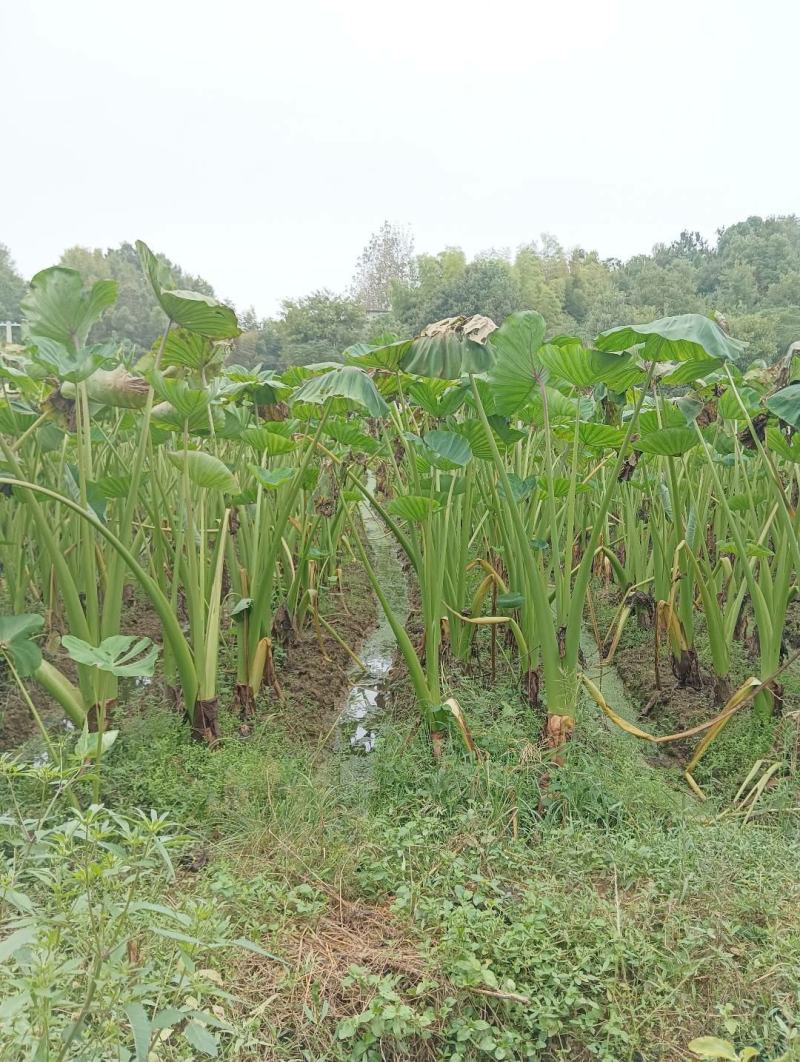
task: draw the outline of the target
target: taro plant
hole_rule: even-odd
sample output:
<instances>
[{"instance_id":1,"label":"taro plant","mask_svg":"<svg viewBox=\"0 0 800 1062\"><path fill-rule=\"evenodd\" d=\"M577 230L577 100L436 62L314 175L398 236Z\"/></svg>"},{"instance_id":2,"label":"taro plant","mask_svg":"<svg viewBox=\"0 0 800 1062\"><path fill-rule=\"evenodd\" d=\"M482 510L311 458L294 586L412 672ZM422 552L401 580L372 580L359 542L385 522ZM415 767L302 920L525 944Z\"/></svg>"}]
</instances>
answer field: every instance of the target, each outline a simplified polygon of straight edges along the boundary
<instances>
[{"instance_id":1,"label":"taro plant","mask_svg":"<svg viewBox=\"0 0 800 1062\"><path fill-rule=\"evenodd\" d=\"M342 360L274 373L224 365L239 328L232 310L203 295L175 290L160 259L139 243L139 257L165 319L162 337L135 365L112 346L92 344L91 328L114 298L113 284L84 287L78 274L58 268L37 275L25 303L28 348L0 362L0 486L9 497L0 507L4 593L14 615L44 614L8 631L3 652L22 684L33 677L54 695L75 724L101 730L128 663L109 652L121 634L130 581L162 627L164 678L179 693L196 736L216 742L221 645L231 639L236 658L236 702L247 717L265 683L279 693L274 642L312 622L322 645L324 593L341 586L343 557L359 557L393 628L438 755L444 730L453 722L470 745L458 705L447 694L450 668L473 665L488 641L495 675L498 649L514 657L532 705L546 703L548 744L560 746L574 727L582 675L581 642L594 573L619 585L619 608L600 645L609 664L632 614L654 629L656 654L665 634L673 671L680 684L702 685L695 631L708 630L715 696L721 706L731 705L731 643L752 623L747 649L759 657L756 711L766 715L782 692L775 677L787 655L783 632L800 570L800 387L782 368L743 375L734 366L740 347L714 321L692 314L607 331L589 345L571 336L546 337L544 318L532 311L512 315L498 327L484 316L447 318L412 339L351 347ZM360 532L357 507L367 505L394 537L418 594L422 634L416 644L392 612ZM79 669L75 686L50 661L60 632ZM16 662L14 646L31 642L36 665Z\"/></svg>"},{"instance_id":2,"label":"taro plant","mask_svg":"<svg viewBox=\"0 0 800 1062\"><path fill-rule=\"evenodd\" d=\"M60 402L68 402L75 440L75 472L71 473L80 507L88 510L93 468L90 409L86 379L112 359L113 348L88 344L88 336L92 326L116 298L116 285L109 281L99 281L88 291L84 289L79 274L72 270L55 267L36 274L23 304L33 371L44 377ZM68 559L51 518L31 491L20 487L19 496L29 509L38 542L47 554L64 607L69 628L75 635L91 641L99 640L101 632L101 610L97 561L94 539L90 531L81 524L76 525L75 557ZM13 442L0 433L0 445L6 465L19 481L26 479L20 452L22 437ZM79 679L84 702L91 705L93 692L87 670L79 669ZM60 398L60 388L67 383L75 388L75 401Z\"/></svg>"},{"instance_id":3,"label":"taro plant","mask_svg":"<svg viewBox=\"0 0 800 1062\"><path fill-rule=\"evenodd\" d=\"M545 567L532 556L530 585L542 654L543 680L553 742L557 745L572 730L577 699L581 628L594 557L634 439L638 432L640 411L651 384L656 365L665 362L685 363L735 357L739 350L714 323L696 315L665 319L648 325L611 330L597 338L594 349L586 349L578 341L561 338L545 345L543 320L536 314L513 315L488 339L497 357L488 377L495 402L504 413L521 407L533 392L539 393L545 414L544 469L549 482L550 552L552 557L553 603ZM573 567L573 548L575 544L575 503L579 478L578 451L582 438L597 438L608 426L585 420L577 413L573 434L565 520L559 524L555 501L554 476L555 460L546 416L550 401L548 387L554 377L579 389L602 383L631 392L632 406L622 437L617 440L601 492L592 505L590 530L583 538L581 559ZM517 549L532 554L510 481L494 439L475 377L471 382L476 405L494 459ZM683 452L684 441L664 436L670 429L655 425L652 431L642 432L635 443L638 450Z\"/></svg>"},{"instance_id":4,"label":"taro plant","mask_svg":"<svg viewBox=\"0 0 800 1062\"><path fill-rule=\"evenodd\" d=\"M30 510L38 543L51 564L54 584L63 603L70 635L94 646L119 632L125 574L132 566L144 576L146 593L159 589L141 567L138 556L149 554L141 514L146 513L157 536L162 524L157 485L146 498L141 493L146 458L152 451L154 388L118 365L113 369L116 351L87 343L90 328L115 297L115 286L101 281L85 292L77 273L57 267L37 275L25 304L32 367L55 387L48 404L59 409L65 430L57 467L58 479L66 485L67 495L30 489L42 456L35 437L24 444L32 447L30 475L21 450L24 435L15 441L0 437L7 467L16 483L15 492ZM158 300L168 318L152 369L151 380L187 402L188 385L176 379L164 384L158 367L176 325L182 330L169 345L167 371L175 371L176 363L198 358L202 375L209 344L239 334L235 316L229 308L196 293L174 291L160 262L142 243L138 250ZM184 637L165 600L155 607L165 625L167 644L181 677L187 711L195 712L197 696L208 690L209 657L216 674L216 646L190 669ZM92 720L116 694L117 677L111 670L94 677L85 663L78 663L81 698ZM104 409L130 409L125 429L119 412L109 431L96 415ZM50 498L62 520L51 521L43 499ZM99 460L94 450L98 438L105 442ZM64 459L74 440L74 464ZM162 431L174 427L167 419Z\"/></svg>"},{"instance_id":5,"label":"taro plant","mask_svg":"<svg viewBox=\"0 0 800 1062\"><path fill-rule=\"evenodd\" d=\"M174 657L185 708L191 720L199 718L198 698L202 688L198 665L172 606L154 578L145 570L132 553L96 515L92 510L84 511L78 503L38 484L1 477L0 484L16 485L35 495L55 501L80 517L122 558L161 621L164 636ZM211 740L214 736L195 727L195 735ZM89 666L82 664L85 669Z\"/></svg>"},{"instance_id":6,"label":"taro plant","mask_svg":"<svg viewBox=\"0 0 800 1062\"><path fill-rule=\"evenodd\" d=\"M376 417L384 416L388 408L370 378L357 367L342 366L309 376L291 393L290 400L295 414L305 413L308 425L296 440L270 422L263 422L245 435L245 440L256 452L256 460L248 464L254 481L253 494L240 508L241 515L237 532L237 562L233 583L239 594L237 609L240 626L238 661L237 694L243 713L252 714L257 694L265 677L275 685L273 661L273 626L276 609L276 591L279 585L278 565L286 550L286 534L301 494L316 483L314 464L322 454L332 452L323 444L324 432L332 414L352 409ZM286 463L289 457L295 458L294 464Z\"/></svg>"},{"instance_id":7,"label":"taro plant","mask_svg":"<svg viewBox=\"0 0 800 1062\"><path fill-rule=\"evenodd\" d=\"M509 416L526 404L534 393L541 402L544 420L543 467L549 527L546 541L549 563L544 563L544 551L533 544L522 518L514 490L493 434L476 377L471 375L472 396L490 449L501 488L499 495L510 533L512 550L521 558L527 558L528 581L525 590L531 602L541 652L543 693L548 709L548 738L555 747L563 743L572 731L577 702L581 626L594 557L644 395L645 387L640 387L628 427L621 440L615 466L593 511L593 529L582 544L583 552L576 570L572 567L576 533L575 516L579 481L580 405L577 409L568 470L564 518L559 520L556 501L556 464L548 416L550 397L547 386L551 376L579 388L598 381L600 374L632 372L631 384L644 381L645 375L628 355L589 352L576 340L544 345L545 324L539 313L528 312L513 315L488 338L495 361L487 375L496 411Z\"/></svg>"},{"instance_id":8,"label":"taro plant","mask_svg":"<svg viewBox=\"0 0 800 1062\"><path fill-rule=\"evenodd\" d=\"M102 674L111 674L118 678L152 678L158 649L148 638L138 638L134 636L115 635L105 639L96 647L74 636L64 635L61 643L73 661L93 670L98 677ZM95 696L93 703L92 733L89 732L90 716L85 717L82 733L74 753L83 759L94 759L93 801L96 805L100 800L102 755L109 749L116 739L118 731L106 731L106 706L102 698Z\"/></svg>"}]
</instances>

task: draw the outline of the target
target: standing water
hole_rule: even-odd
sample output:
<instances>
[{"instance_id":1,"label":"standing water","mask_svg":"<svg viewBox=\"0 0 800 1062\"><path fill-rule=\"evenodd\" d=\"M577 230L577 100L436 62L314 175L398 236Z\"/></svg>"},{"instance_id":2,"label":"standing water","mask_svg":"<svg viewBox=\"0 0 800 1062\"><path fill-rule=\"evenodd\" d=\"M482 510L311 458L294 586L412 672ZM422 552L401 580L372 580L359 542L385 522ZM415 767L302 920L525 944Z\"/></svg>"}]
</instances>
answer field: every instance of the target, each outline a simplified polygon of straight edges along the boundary
<instances>
[{"instance_id":1,"label":"standing water","mask_svg":"<svg viewBox=\"0 0 800 1062\"><path fill-rule=\"evenodd\" d=\"M394 634L381 606L378 602L378 623L365 642L360 653L366 672L354 671L358 677L348 694L345 707L340 718L340 731L355 752L371 752L375 746L382 708L383 686L395 660L396 646ZM365 501L360 506L360 514L374 570L393 612L401 624L405 625L410 609L408 584L402 563L402 554L395 540Z\"/></svg>"}]
</instances>

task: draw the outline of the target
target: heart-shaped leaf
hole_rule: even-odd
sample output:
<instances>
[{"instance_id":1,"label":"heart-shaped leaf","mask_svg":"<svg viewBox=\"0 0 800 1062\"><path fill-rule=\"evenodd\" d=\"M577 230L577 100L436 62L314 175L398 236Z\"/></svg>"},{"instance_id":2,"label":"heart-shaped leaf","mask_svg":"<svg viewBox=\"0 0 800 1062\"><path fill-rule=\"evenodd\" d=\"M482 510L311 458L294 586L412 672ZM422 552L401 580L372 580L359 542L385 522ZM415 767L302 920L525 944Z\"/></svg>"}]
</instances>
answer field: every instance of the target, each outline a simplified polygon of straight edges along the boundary
<instances>
[{"instance_id":1,"label":"heart-shaped leaf","mask_svg":"<svg viewBox=\"0 0 800 1062\"><path fill-rule=\"evenodd\" d=\"M422 496L414 495L399 496L389 503L386 510L392 515L413 522L423 522L440 509L441 505L437 500Z\"/></svg>"},{"instance_id":2,"label":"heart-shaped leaf","mask_svg":"<svg viewBox=\"0 0 800 1062\"><path fill-rule=\"evenodd\" d=\"M534 311L524 311L510 315L496 331L491 334L488 341L495 356L494 365L489 369L488 378L494 400L496 412L503 415L513 413L527 402L542 371L542 365L536 356L544 337L546 326L542 315Z\"/></svg>"},{"instance_id":3,"label":"heart-shaped leaf","mask_svg":"<svg viewBox=\"0 0 800 1062\"><path fill-rule=\"evenodd\" d=\"M681 386L693 383L717 371L724 363L722 358L705 358L685 362L661 378L661 382L667 386Z\"/></svg>"},{"instance_id":4,"label":"heart-shaped leaf","mask_svg":"<svg viewBox=\"0 0 800 1062\"><path fill-rule=\"evenodd\" d=\"M211 297L200 293L182 290L162 291L161 298L161 305L171 320L182 327L206 337L213 339L233 338L241 333L234 310Z\"/></svg>"},{"instance_id":5,"label":"heart-shaped leaf","mask_svg":"<svg viewBox=\"0 0 800 1062\"><path fill-rule=\"evenodd\" d=\"M700 314L685 314L665 318L639 325L627 325L604 331L595 341L595 345L599 350L612 352L629 350L644 344L642 356L645 360L685 362L712 358L735 361L747 345L732 338L723 331L716 322Z\"/></svg>"},{"instance_id":6,"label":"heart-shaped leaf","mask_svg":"<svg viewBox=\"0 0 800 1062\"><path fill-rule=\"evenodd\" d=\"M750 417L756 416L760 408L760 396L754 389L747 386L737 388L739 398L733 388L729 388L723 393L718 402L718 410L720 417L726 420L746 421L745 413L742 409L742 403ZM798 401L798 420L800 420L800 401ZM767 402L770 409L769 402L777 396L773 395Z\"/></svg>"},{"instance_id":7,"label":"heart-shaped leaf","mask_svg":"<svg viewBox=\"0 0 800 1062\"><path fill-rule=\"evenodd\" d=\"M358 452L371 453L377 449L378 445L375 439L361 431L357 423L345 420L329 420L325 427L325 434L337 442Z\"/></svg>"},{"instance_id":8,"label":"heart-shaped leaf","mask_svg":"<svg viewBox=\"0 0 800 1062\"><path fill-rule=\"evenodd\" d=\"M0 400L0 432L5 435L16 436L22 433L36 421L38 415L25 404L16 400L9 400Z\"/></svg>"},{"instance_id":9,"label":"heart-shaped leaf","mask_svg":"<svg viewBox=\"0 0 800 1062\"><path fill-rule=\"evenodd\" d=\"M579 413L581 417L591 417L594 405L593 400L589 397L580 399L569 397L552 387L547 386L543 388L537 388L523 408L517 411L517 416L524 421L542 427L545 423L545 400L547 407L547 420L551 426L562 424L573 425Z\"/></svg>"},{"instance_id":10,"label":"heart-shaped leaf","mask_svg":"<svg viewBox=\"0 0 800 1062\"><path fill-rule=\"evenodd\" d=\"M645 374L635 363L630 355L613 354L585 348L578 339L563 339L542 346L538 354L539 360L552 376L580 388L588 388L602 382L616 392L623 392L644 380Z\"/></svg>"},{"instance_id":11,"label":"heart-shaped leaf","mask_svg":"<svg viewBox=\"0 0 800 1062\"><path fill-rule=\"evenodd\" d=\"M472 459L472 452L468 440L462 435L449 431L436 429L429 432L424 436L423 446L419 447L417 452L427 461L439 468L449 470L465 466Z\"/></svg>"},{"instance_id":12,"label":"heart-shaped leaf","mask_svg":"<svg viewBox=\"0 0 800 1062\"><path fill-rule=\"evenodd\" d=\"M111 475L103 477L95 482L96 487L103 496L108 499L114 499L125 498L129 495L132 481L132 476L128 474L121 475Z\"/></svg>"},{"instance_id":13,"label":"heart-shaped leaf","mask_svg":"<svg viewBox=\"0 0 800 1062\"><path fill-rule=\"evenodd\" d=\"M99 646L93 646L89 643L72 635L64 635L61 640L70 657L77 663L92 667L119 677L152 677L159 648L148 638L138 638L134 636L116 635L104 639Z\"/></svg>"},{"instance_id":14,"label":"heart-shaped leaf","mask_svg":"<svg viewBox=\"0 0 800 1062\"><path fill-rule=\"evenodd\" d=\"M800 383L793 383L770 396L767 400L767 408L776 416L793 427L800 429Z\"/></svg>"},{"instance_id":15,"label":"heart-shaped leaf","mask_svg":"<svg viewBox=\"0 0 800 1062\"><path fill-rule=\"evenodd\" d=\"M693 429L686 427L668 427L643 435L634 444L634 448L644 453L668 457L674 457L681 456L697 445L699 441L696 433Z\"/></svg>"},{"instance_id":16,"label":"heart-shaped leaf","mask_svg":"<svg viewBox=\"0 0 800 1062\"><path fill-rule=\"evenodd\" d=\"M294 440L285 436L282 432L278 434L265 425L257 427L251 427L242 432L242 438L258 453L264 453L271 457L289 453L296 449L296 444Z\"/></svg>"},{"instance_id":17,"label":"heart-shaped leaf","mask_svg":"<svg viewBox=\"0 0 800 1062\"><path fill-rule=\"evenodd\" d=\"M775 425L770 425L766 432L766 441L769 449L776 453L785 460L800 464L800 433L794 433L789 441Z\"/></svg>"},{"instance_id":18,"label":"heart-shaped leaf","mask_svg":"<svg viewBox=\"0 0 800 1062\"><path fill-rule=\"evenodd\" d=\"M48 337L34 336L29 349L32 362L40 367L44 373L72 384L80 382L90 377L100 368L112 365L117 354L117 346L112 343L84 346L74 349L69 346Z\"/></svg>"},{"instance_id":19,"label":"heart-shaped leaf","mask_svg":"<svg viewBox=\"0 0 800 1062\"><path fill-rule=\"evenodd\" d=\"M182 472L185 471L191 481L202 488L222 491L226 493L235 493L239 488L238 482L235 476L221 460L213 455L202 451L193 450L191 451L175 451L167 452L167 459Z\"/></svg>"},{"instance_id":20,"label":"heart-shaped leaf","mask_svg":"<svg viewBox=\"0 0 800 1062\"><path fill-rule=\"evenodd\" d=\"M203 413L210 403L210 395L206 389L192 387L184 380L165 377L161 373L155 372L152 377L153 388L158 397L168 403L183 419L188 420Z\"/></svg>"},{"instance_id":21,"label":"heart-shaped leaf","mask_svg":"<svg viewBox=\"0 0 800 1062\"><path fill-rule=\"evenodd\" d=\"M449 334L423 335L411 341L399 364L404 371L417 376L447 380L454 380L466 373L486 372L494 361L492 351L485 345L459 335Z\"/></svg>"},{"instance_id":22,"label":"heart-shaped leaf","mask_svg":"<svg viewBox=\"0 0 800 1062\"><path fill-rule=\"evenodd\" d=\"M462 405L466 397L466 391L457 385L453 385L450 380L426 379L412 379L405 386L406 397L413 403L419 406L432 417L438 418L452 414Z\"/></svg>"},{"instance_id":23,"label":"heart-shaped leaf","mask_svg":"<svg viewBox=\"0 0 800 1062\"><path fill-rule=\"evenodd\" d=\"M38 273L31 280L30 292L22 299L22 307L29 334L33 337L47 338L65 347L74 353L84 345L92 326L117 299L117 283L112 280L99 280L88 290L84 289L82 279L78 271L55 265Z\"/></svg>"},{"instance_id":24,"label":"heart-shaped leaf","mask_svg":"<svg viewBox=\"0 0 800 1062\"><path fill-rule=\"evenodd\" d=\"M581 444L591 450L615 449L622 445L625 435L625 430L610 425L592 422L579 422L578 427L578 437Z\"/></svg>"},{"instance_id":25,"label":"heart-shaped leaf","mask_svg":"<svg viewBox=\"0 0 800 1062\"><path fill-rule=\"evenodd\" d=\"M220 356L228 345L215 343L207 337L181 328L170 330L166 340L160 363L162 367L178 366L187 368L198 373Z\"/></svg>"},{"instance_id":26,"label":"heart-shaped leaf","mask_svg":"<svg viewBox=\"0 0 800 1062\"><path fill-rule=\"evenodd\" d=\"M408 352L413 340L401 340L374 347L361 343L354 344L343 352L343 360L346 364L355 365L361 368L376 368L392 371L397 370L403 358Z\"/></svg>"},{"instance_id":27,"label":"heart-shaped leaf","mask_svg":"<svg viewBox=\"0 0 800 1062\"><path fill-rule=\"evenodd\" d=\"M308 402L317 405L324 404L328 399L339 397L376 418L384 416L388 413L388 407L371 378L360 368L344 365L336 368L319 376L311 377L297 389L291 399L292 403Z\"/></svg>"},{"instance_id":28,"label":"heart-shaped leaf","mask_svg":"<svg viewBox=\"0 0 800 1062\"><path fill-rule=\"evenodd\" d=\"M508 472L508 479L512 494L515 501L520 502L530 497L536 487L539 479L534 474L523 479L513 472Z\"/></svg>"},{"instance_id":29,"label":"heart-shaped leaf","mask_svg":"<svg viewBox=\"0 0 800 1062\"><path fill-rule=\"evenodd\" d=\"M686 418L679 408L671 402L660 402L658 409L652 408L643 410L640 414L637 426L641 435L645 435L663 428L672 427L686 427Z\"/></svg>"},{"instance_id":30,"label":"heart-shaped leaf","mask_svg":"<svg viewBox=\"0 0 800 1062\"><path fill-rule=\"evenodd\" d=\"M290 481L293 477L295 473L295 469L287 467L283 467L267 470L251 464L248 467L261 486L271 490L276 490Z\"/></svg>"},{"instance_id":31,"label":"heart-shaped leaf","mask_svg":"<svg viewBox=\"0 0 800 1062\"><path fill-rule=\"evenodd\" d=\"M546 476L539 476L537 484L539 493L543 497L548 496L551 489L555 498L565 498L569 494L571 482L570 478L565 476L555 476L551 479ZM591 490L589 485L584 483L577 483L575 487L576 493L585 493Z\"/></svg>"},{"instance_id":32,"label":"heart-shaped leaf","mask_svg":"<svg viewBox=\"0 0 800 1062\"><path fill-rule=\"evenodd\" d=\"M453 431L464 438L468 442L472 456L478 459L487 461L492 460L492 451L488 441L482 424L478 420L470 419L453 425ZM489 421L493 429L492 433L495 442L501 453L523 436L513 430L510 436L502 437L497 430L500 419L492 416Z\"/></svg>"},{"instance_id":33,"label":"heart-shaped leaf","mask_svg":"<svg viewBox=\"0 0 800 1062\"><path fill-rule=\"evenodd\" d=\"M235 312L229 307L208 296L196 292L173 290L173 283L167 267L149 248L143 241L137 241L136 246L143 269L150 282L159 304L172 322L197 334L213 339L231 338L240 334Z\"/></svg>"}]
</instances>

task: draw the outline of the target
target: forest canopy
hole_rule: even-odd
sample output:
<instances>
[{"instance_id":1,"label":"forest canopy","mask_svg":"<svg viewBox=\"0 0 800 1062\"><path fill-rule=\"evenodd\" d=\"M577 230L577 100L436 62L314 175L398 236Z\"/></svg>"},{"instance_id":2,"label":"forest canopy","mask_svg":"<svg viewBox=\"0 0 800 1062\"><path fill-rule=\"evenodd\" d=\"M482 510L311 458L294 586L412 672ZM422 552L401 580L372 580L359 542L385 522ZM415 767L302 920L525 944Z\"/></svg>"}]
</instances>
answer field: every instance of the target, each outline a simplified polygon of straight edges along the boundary
<instances>
[{"instance_id":1,"label":"forest canopy","mask_svg":"<svg viewBox=\"0 0 800 1062\"><path fill-rule=\"evenodd\" d=\"M345 293L321 289L299 298L285 298L276 317L260 319L252 308L238 314L244 330L233 356L239 364L281 367L337 358L348 345L387 334L414 335L429 323L452 315L481 313L499 321L517 310L534 308L544 316L550 334L571 333L586 339L623 322L691 312L722 315L731 333L748 344L744 361L773 360L800 336L800 218L793 216L763 218L755 216L719 231L713 245L696 232L684 231L671 244L657 244L650 254L636 255L625 261L601 258L596 251L564 247L550 234L520 245L515 251L488 249L470 260L461 248L448 247L436 254L415 254L411 232L386 222L369 240L356 264L352 285ZM114 339L138 349L147 349L159 333L159 309L143 278L131 243L104 251L74 246L63 253L60 263L78 269L86 280L115 279L119 287L119 302L97 327L96 340ZM0 243L0 319L19 320L19 303L27 287L7 248ZM215 295L211 283L166 260L176 286Z\"/></svg>"}]
</instances>

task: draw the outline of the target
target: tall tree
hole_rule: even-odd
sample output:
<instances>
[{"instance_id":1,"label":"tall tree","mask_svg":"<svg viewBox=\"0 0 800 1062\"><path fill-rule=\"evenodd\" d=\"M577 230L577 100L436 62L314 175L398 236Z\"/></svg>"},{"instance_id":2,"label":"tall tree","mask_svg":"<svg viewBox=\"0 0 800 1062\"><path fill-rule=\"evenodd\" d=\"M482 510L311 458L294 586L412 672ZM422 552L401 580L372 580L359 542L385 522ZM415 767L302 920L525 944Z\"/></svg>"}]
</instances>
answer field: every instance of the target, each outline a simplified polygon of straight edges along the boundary
<instances>
[{"instance_id":1,"label":"tall tree","mask_svg":"<svg viewBox=\"0 0 800 1062\"><path fill-rule=\"evenodd\" d=\"M362 305L367 313L385 313L390 310L392 287L395 283L412 284L415 278L414 246L413 237L409 229L394 225L387 220L371 237L358 260L352 286L352 294Z\"/></svg>"}]
</instances>

